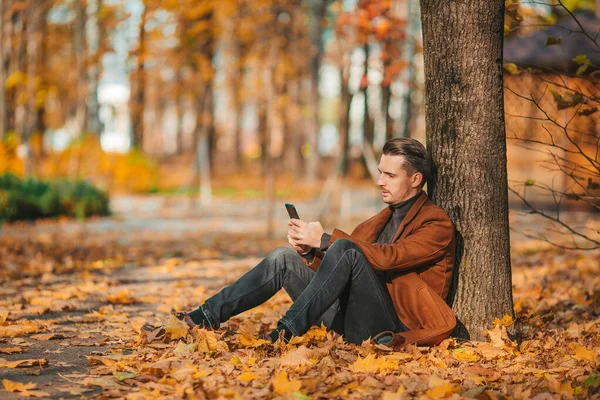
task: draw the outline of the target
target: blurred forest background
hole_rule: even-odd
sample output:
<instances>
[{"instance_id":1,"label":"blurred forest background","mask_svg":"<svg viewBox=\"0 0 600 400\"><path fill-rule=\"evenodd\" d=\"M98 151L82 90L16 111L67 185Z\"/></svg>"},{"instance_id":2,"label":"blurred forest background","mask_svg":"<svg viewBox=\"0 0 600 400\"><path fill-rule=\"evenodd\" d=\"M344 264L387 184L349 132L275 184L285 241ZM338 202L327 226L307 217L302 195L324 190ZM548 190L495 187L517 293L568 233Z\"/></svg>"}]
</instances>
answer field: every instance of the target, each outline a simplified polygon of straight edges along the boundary
<instances>
[{"instance_id":1,"label":"blurred forest background","mask_svg":"<svg viewBox=\"0 0 600 400\"><path fill-rule=\"evenodd\" d=\"M131 0L3 0L0 30L0 167L4 188L17 185L19 178L61 179L64 191L65 180L84 180L70 186L72 192L93 192L96 188L111 193L182 193L198 195L202 204L209 204L214 193L233 197L243 189L268 198L319 194L329 202L333 194L345 194L347 185L368 182L376 175L381 145L389 138L410 136L425 141L423 64L419 4L417 0ZM505 103L512 205L540 211L563 207L598 211L599 179L596 66L600 65L597 36L600 26L595 0L549 0L544 2L507 0L505 19ZM71 213L81 215L106 211L103 205L87 205ZM11 200L5 195L0 200L7 208ZM57 194L48 202L64 203ZM40 194L44 189L28 181Z\"/></svg>"}]
</instances>

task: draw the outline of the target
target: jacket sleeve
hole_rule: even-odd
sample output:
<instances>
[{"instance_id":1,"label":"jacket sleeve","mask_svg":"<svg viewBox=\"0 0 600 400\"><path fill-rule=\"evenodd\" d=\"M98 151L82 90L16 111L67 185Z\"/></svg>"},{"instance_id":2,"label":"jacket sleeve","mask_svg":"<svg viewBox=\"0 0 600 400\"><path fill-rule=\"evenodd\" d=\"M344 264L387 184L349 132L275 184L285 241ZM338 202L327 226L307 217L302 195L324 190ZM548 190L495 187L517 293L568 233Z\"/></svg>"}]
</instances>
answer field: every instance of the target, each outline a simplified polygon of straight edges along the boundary
<instances>
[{"instance_id":1,"label":"jacket sleeve","mask_svg":"<svg viewBox=\"0 0 600 400\"><path fill-rule=\"evenodd\" d=\"M315 271L317 271L317 270L320 265L325 253L319 249L315 249L314 257L311 259L302 258L307 266Z\"/></svg>"},{"instance_id":2,"label":"jacket sleeve","mask_svg":"<svg viewBox=\"0 0 600 400\"><path fill-rule=\"evenodd\" d=\"M337 229L333 230L331 243L340 238L348 239L355 243L363 252L374 269L382 271L397 272L415 269L428 265L442 258L454 235L454 228L449 219L441 216L437 218L432 218L427 221L419 228L407 237L399 239L395 243L383 245L366 241L347 234Z\"/></svg>"}]
</instances>

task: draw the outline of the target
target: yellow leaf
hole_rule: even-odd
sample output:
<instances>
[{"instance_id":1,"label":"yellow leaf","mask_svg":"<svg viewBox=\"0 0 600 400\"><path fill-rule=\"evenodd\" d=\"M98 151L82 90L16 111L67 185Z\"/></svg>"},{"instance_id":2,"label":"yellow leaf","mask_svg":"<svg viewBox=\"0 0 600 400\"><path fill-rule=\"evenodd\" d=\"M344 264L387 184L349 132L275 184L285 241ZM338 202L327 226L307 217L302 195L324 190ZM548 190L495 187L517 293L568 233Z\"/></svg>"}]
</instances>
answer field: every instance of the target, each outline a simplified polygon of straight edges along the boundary
<instances>
[{"instance_id":1,"label":"yellow leaf","mask_svg":"<svg viewBox=\"0 0 600 400\"><path fill-rule=\"evenodd\" d=\"M513 325L514 322L511 315L505 314L501 319L497 318L494 321L494 325L509 326Z\"/></svg>"},{"instance_id":2,"label":"yellow leaf","mask_svg":"<svg viewBox=\"0 0 600 400\"><path fill-rule=\"evenodd\" d=\"M38 367L44 366L48 364L48 359L29 359L13 361L9 361L3 358L0 358L0 368L16 368L23 367L21 368L28 367Z\"/></svg>"},{"instance_id":3,"label":"yellow leaf","mask_svg":"<svg viewBox=\"0 0 600 400\"><path fill-rule=\"evenodd\" d=\"M516 64L512 63L505 63L503 66L506 71L512 75L518 75L520 72Z\"/></svg>"},{"instance_id":4,"label":"yellow leaf","mask_svg":"<svg viewBox=\"0 0 600 400\"><path fill-rule=\"evenodd\" d=\"M133 296L133 292L130 290L122 290L121 292L107 296L107 301L114 304L131 304L135 302L135 298Z\"/></svg>"},{"instance_id":5,"label":"yellow leaf","mask_svg":"<svg viewBox=\"0 0 600 400\"><path fill-rule=\"evenodd\" d=\"M9 314L9 312L7 311L1 311L0 314L0 325L3 325L7 319Z\"/></svg>"},{"instance_id":6,"label":"yellow leaf","mask_svg":"<svg viewBox=\"0 0 600 400\"><path fill-rule=\"evenodd\" d=\"M29 333L36 333L38 330L38 326L34 323L29 322L23 324L3 326L0 326L0 337L16 337L23 336Z\"/></svg>"},{"instance_id":7,"label":"yellow leaf","mask_svg":"<svg viewBox=\"0 0 600 400\"><path fill-rule=\"evenodd\" d=\"M322 341L326 339L327 334L327 330L323 323L320 327L313 326L310 329L304 336L307 340L309 340L313 339L317 341Z\"/></svg>"},{"instance_id":8,"label":"yellow leaf","mask_svg":"<svg viewBox=\"0 0 600 400\"><path fill-rule=\"evenodd\" d=\"M226 343L217 339L214 331L210 331L205 329L195 329L193 332L196 340L198 348L198 352L204 353L212 351L226 352L230 350L229 349Z\"/></svg>"},{"instance_id":9,"label":"yellow leaf","mask_svg":"<svg viewBox=\"0 0 600 400\"><path fill-rule=\"evenodd\" d=\"M471 349L463 348L453 349L452 354L454 358L460 361L474 362L479 360L481 358Z\"/></svg>"},{"instance_id":10,"label":"yellow leaf","mask_svg":"<svg viewBox=\"0 0 600 400\"><path fill-rule=\"evenodd\" d=\"M120 381L123 381L127 379L131 379L136 377L136 374L134 373L127 372L115 371L114 373L113 371L113 376Z\"/></svg>"},{"instance_id":11,"label":"yellow leaf","mask_svg":"<svg viewBox=\"0 0 600 400\"><path fill-rule=\"evenodd\" d=\"M272 343L267 340L261 339L257 339L254 337L250 335L243 332L240 334L239 341L240 345L244 347L258 347L265 344L269 344Z\"/></svg>"},{"instance_id":12,"label":"yellow leaf","mask_svg":"<svg viewBox=\"0 0 600 400\"><path fill-rule=\"evenodd\" d=\"M21 392L36 388L37 384L31 383L31 382L26 384L18 382L11 381L3 378L2 383L6 391L11 392Z\"/></svg>"},{"instance_id":13,"label":"yellow leaf","mask_svg":"<svg viewBox=\"0 0 600 400\"><path fill-rule=\"evenodd\" d=\"M426 395L436 400L448 397L455 393L457 393L460 391L460 387L454 384L446 383L435 387L427 391Z\"/></svg>"},{"instance_id":14,"label":"yellow leaf","mask_svg":"<svg viewBox=\"0 0 600 400\"><path fill-rule=\"evenodd\" d=\"M239 380L243 382L249 382L255 379L258 379L259 377L260 376L256 375L251 372L244 372L239 376Z\"/></svg>"},{"instance_id":15,"label":"yellow leaf","mask_svg":"<svg viewBox=\"0 0 600 400\"><path fill-rule=\"evenodd\" d=\"M590 61L586 54L579 54L571 60L580 65L589 65L590 63Z\"/></svg>"},{"instance_id":16,"label":"yellow leaf","mask_svg":"<svg viewBox=\"0 0 600 400\"><path fill-rule=\"evenodd\" d=\"M579 346L572 343L571 348L571 349L574 354L574 358L579 361L588 360L586 361L594 362L595 355L594 353L583 346Z\"/></svg>"},{"instance_id":17,"label":"yellow leaf","mask_svg":"<svg viewBox=\"0 0 600 400\"><path fill-rule=\"evenodd\" d=\"M167 323L164 327L166 333L170 335L171 340L179 339L186 337L189 330L188 325L184 322L176 318L175 316L171 315Z\"/></svg>"},{"instance_id":18,"label":"yellow leaf","mask_svg":"<svg viewBox=\"0 0 600 400\"><path fill-rule=\"evenodd\" d=\"M4 353L9 354L22 352L24 351L23 348L19 347L8 347L6 348L0 348L0 353Z\"/></svg>"},{"instance_id":19,"label":"yellow leaf","mask_svg":"<svg viewBox=\"0 0 600 400\"><path fill-rule=\"evenodd\" d=\"M399 365L397 361L392 359L388 359L384 356L378 357L374 354L368 354L364 359L359 356L355 363L350 366L350 370L354 372L365 372L370 373L385 372L397 369Z\"/></svg>"},{"instance_id":20,"label":"yellow leaf","mask_svg":"<svg viewBox=\"0 0 600 400\"><path fill-rule=\"evenodd\" d=\"M141 331L142 326L146 323L146 319L143 317L135 317L131 320L131 324L134 329L136 333L140 333Z\"/></svg>"},{"instance_id":21,"label":"yellow leaf","mask_svg":"<svg viewBox=\"0 0 600 400\"><path fill-rule=\"evenodd\" d=\"M281 370L272 380L273 389L277 394L282 395L289 393L294 392L299 390L301 386L301 382L296 379L292 379L288 380L287 372Z\"/></svg>"},{"instance_id":22,"label":"yellow leaf","mask_svg":"<svg viewBox=\"0 0 600 400\"><path fill-rule=\"evenodd\" d=\"M196 350L197 343L186 344L186 343L182 341L179 341L179 342L175 349L174 350L174 354L183 354L190 353Z\"/></svg>"}]
</instances>

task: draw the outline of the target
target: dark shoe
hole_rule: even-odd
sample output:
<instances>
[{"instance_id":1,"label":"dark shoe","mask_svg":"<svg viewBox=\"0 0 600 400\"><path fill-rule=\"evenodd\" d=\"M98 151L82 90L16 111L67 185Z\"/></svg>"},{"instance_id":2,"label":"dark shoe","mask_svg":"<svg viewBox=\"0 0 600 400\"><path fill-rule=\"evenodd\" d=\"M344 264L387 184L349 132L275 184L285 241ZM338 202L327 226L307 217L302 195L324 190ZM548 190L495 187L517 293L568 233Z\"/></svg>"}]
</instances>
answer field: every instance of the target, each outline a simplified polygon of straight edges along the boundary
<instances>
[{"instance_id":1,"label":"dark shoe","mask_svg":"<svg viewBox=\"0 0 600 400\"><path fill-rule=\"evenodd\" d=\"M258 335L258 339L261 340L265 340L271 343L273 343L273 341L271 337L266 333L264 332L260 332Z\"/></svg>"},{"instance_id":2,"label":"dark shoe","mask_svg":"<svg viewBox=\"0 0 600 400\"><path fill-rule=\"evenodd\" d=\"M279 338L281 335L286 343L290 341L293 336L290 330L284 325L280 323L281 324L278 324L277 328L267 335L270 339L272 343L276 342Z\"/></svg>"}]
</instances>

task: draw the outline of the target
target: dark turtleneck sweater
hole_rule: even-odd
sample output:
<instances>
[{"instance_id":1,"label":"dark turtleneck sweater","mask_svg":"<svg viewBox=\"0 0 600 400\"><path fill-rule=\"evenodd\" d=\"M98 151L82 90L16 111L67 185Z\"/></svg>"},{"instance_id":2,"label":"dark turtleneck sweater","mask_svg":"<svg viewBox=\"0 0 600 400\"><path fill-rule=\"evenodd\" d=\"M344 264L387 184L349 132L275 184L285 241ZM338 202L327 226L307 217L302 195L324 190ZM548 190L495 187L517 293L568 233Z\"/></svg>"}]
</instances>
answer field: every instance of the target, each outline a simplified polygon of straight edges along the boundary
<instances>
[{"instance_id":1,"label":"dark turtleneck sweater","mask_svg":"<svg viewBox=\"0 0 600 400\"><path fill-rule=\"evenodd\" d=\"M375 243L382 244L391 244L394 237L402 221L421 193L421 191L414 196L406 200L394 205L389 205L389 207L392 211L392 215L376 239ZM322 233L320 251L326 251L329 246L331 235L327 233ZM310 261L314 258L315 249L312 249L310 252L301 256Z\"/></svg>"}]
</instances>

